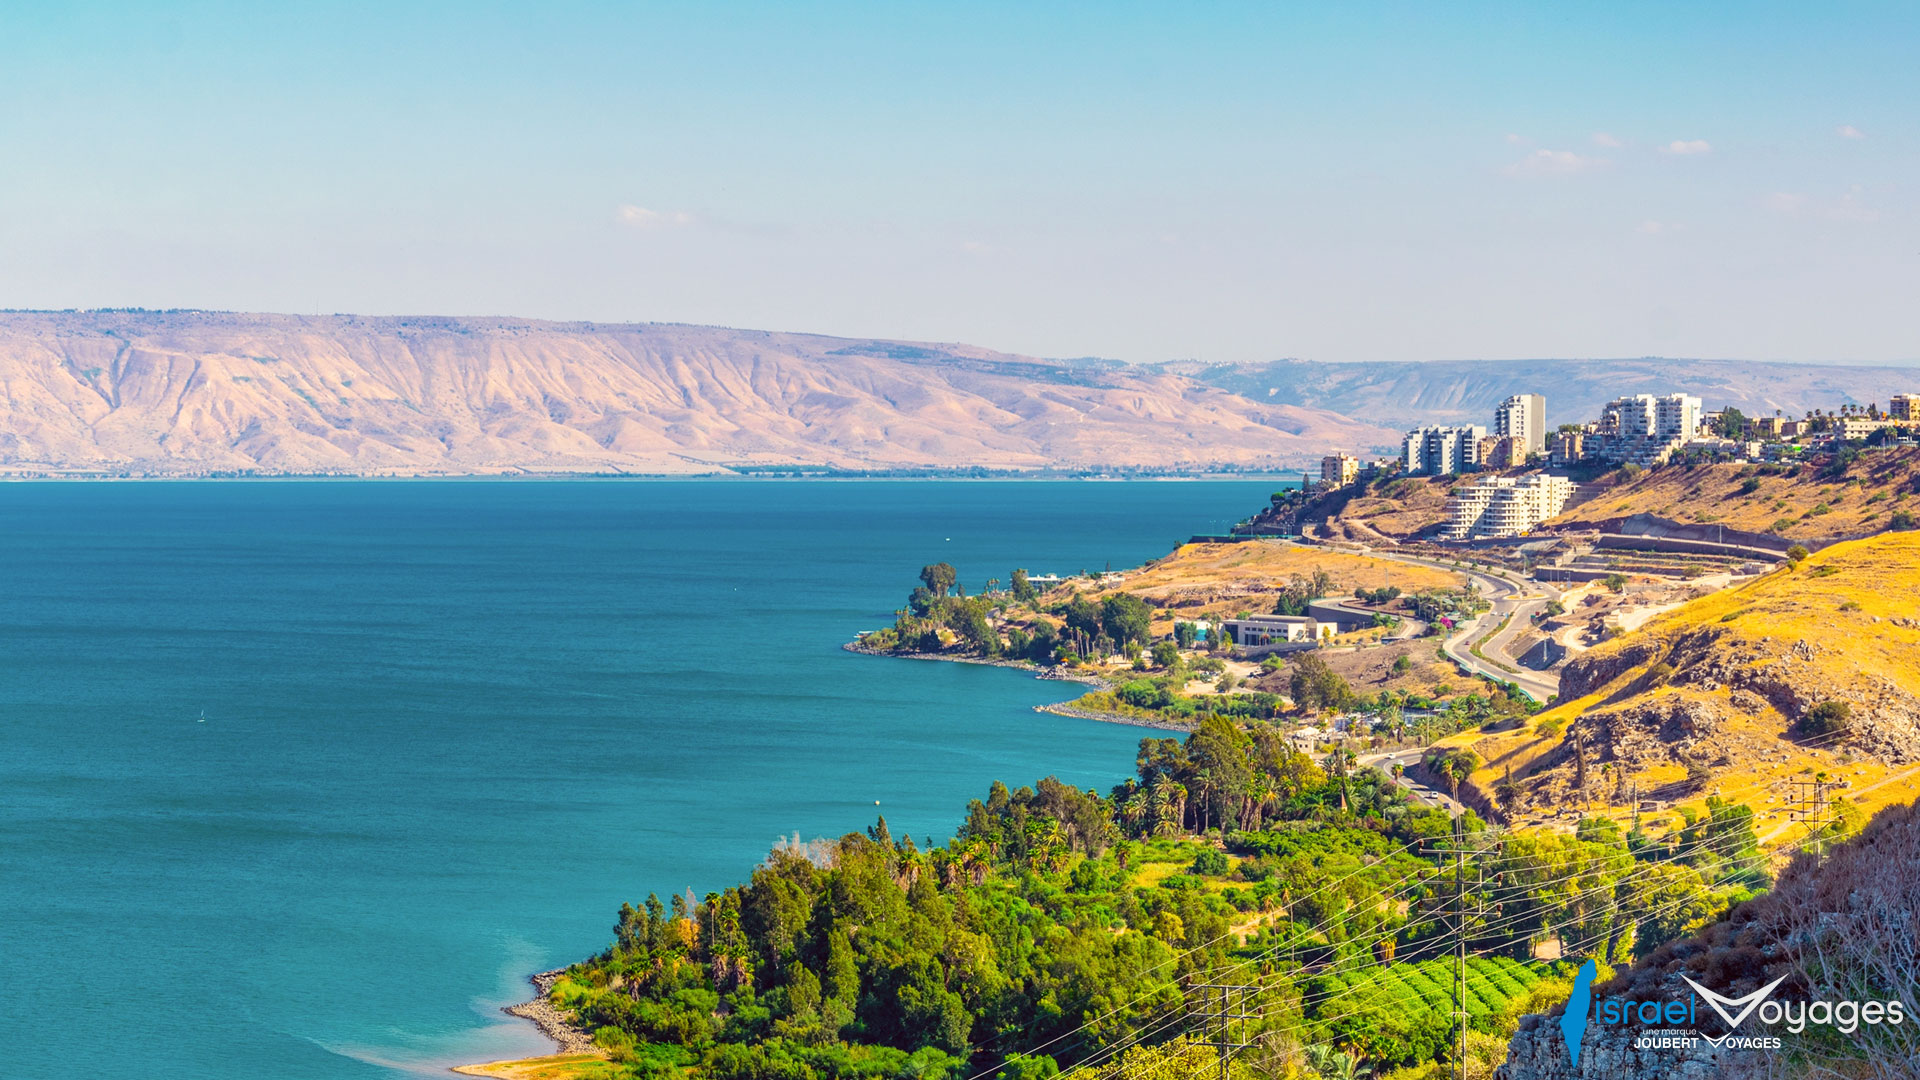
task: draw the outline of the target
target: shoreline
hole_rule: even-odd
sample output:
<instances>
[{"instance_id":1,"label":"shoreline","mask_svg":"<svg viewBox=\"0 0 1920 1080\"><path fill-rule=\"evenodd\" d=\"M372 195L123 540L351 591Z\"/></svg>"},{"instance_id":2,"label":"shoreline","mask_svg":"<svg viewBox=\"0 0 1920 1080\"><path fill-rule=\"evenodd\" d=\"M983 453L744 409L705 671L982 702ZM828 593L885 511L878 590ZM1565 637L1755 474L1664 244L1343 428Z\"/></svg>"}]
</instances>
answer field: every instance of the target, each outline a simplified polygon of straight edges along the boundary
<instances>
[{"instance_id":1,"label":"shoreline","mask_svg":"<svg viewBox=\"0 0 1920 1080\"><path fill-rule=\"evenodd\" d=\"M963 663L1006 668L1030 672L1037 679L1045 681L1077 682L1097 690L1111 690L1114 684L1110 679L1096 675L1063 673L1054 669L1042 668L1029 661L990 658L964 654L919 652L907 653L867 648L855 641L843 644L843 650L857 654L890 658ZM1167 731L1190 732L1192 727L1161 721L1157 721L1111 712L1077 707L1068 702L1032 706L1033 711L1071 718Z\"/></svg>"},{"instance_id":2,"label":"shoreline","mask_svg":"<svg viewBox=\"0 0 1920 1080\"><path fill-rule=\"evenodd\" d=\"M1151 729L1188 733L1194 731L1191 727L1168 722L1151 720L1105 711L1080 708L1066 702L1053 705L1034 706L1034 711L1067 717Z\"/></svg>"},{"instance_id":3,"label":"shoreline","mask_svg":"<svg viewBox=\"0 0 1920 1080\"><path fill-rule=\"evenodd\" d=\"M589 1053L600 1054L600 1049L593 1041L592 1034L576 1025L553 1005L549 997L552 988L567 969L562 968L532 974L528 980L536 990L535 996L528 1001L503 1007L502 1012L532 1022L542 1033L556 1044L559 1053L566 1054Z\"/></svg>"},{"instance_id":4,"label":"shoreline","mask_svg":"<svg viewBox=\"0 0 1920 1080\"><path fill-rule=\"evenodd\" d=\"M983 657L974 655L938 652L902 652L869 648L852 641L842 645L842 650L856 654L887 658L949 662L999 667L1025 671L1042 681L1076 682L1099 689L1111 689L1111 680L1096 675L1063 673L1056 669L1042 668L1030 661Z\"/></svg>"}]
</instances>

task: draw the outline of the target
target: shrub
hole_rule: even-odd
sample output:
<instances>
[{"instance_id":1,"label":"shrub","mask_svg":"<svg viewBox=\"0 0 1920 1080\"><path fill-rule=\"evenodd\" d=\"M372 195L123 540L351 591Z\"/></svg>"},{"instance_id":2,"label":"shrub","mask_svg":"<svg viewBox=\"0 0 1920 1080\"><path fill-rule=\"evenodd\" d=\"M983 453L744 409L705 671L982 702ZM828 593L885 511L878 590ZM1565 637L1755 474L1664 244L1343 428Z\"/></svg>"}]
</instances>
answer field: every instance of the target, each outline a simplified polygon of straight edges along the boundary
<instances>
[{"instance_id":1,"label":"shrub","mask_svg":"<svg viewBox=\"0 0 1920 1080\"><path fill-rule=\"evenodd\" d=\"M1851 708L1847 702L1830 700L1814 705L1804 716L1801 723L1802 728L1808 735L1824 735L1849 731L1851 723Z\"/></svg>"},{"instance_id":2,"label":"shrub","mask_svg":"<svg viewBox=\"0 0 1920 1080\"><path fill-rule=\"evenodd\" d=\"M1226 854L1215 850L1203 850L1195 857L1189 872L1195 875L1218 877L1226 875L1231 868Z\"/></svg>"}]
</instances>

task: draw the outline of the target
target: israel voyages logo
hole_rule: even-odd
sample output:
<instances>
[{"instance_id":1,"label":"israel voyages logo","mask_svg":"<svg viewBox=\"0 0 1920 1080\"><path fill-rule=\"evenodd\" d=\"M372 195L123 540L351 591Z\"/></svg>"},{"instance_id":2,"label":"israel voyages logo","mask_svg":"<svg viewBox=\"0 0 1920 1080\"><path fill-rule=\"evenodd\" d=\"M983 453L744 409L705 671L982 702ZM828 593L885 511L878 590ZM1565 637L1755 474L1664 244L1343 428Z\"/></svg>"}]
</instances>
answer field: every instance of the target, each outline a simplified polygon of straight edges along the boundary
<instances>
[{"instance_id":1,"label":"israel voyages logo","mask_svg":"<svg viewBox=\"0 0 1920 1080\"><path fill-rule=\"evenodd\" d=\"M1583 1044L1591 1026L1616 1026L1637 1023L1648 1029L1634 1036L1635 1049L1688 1049L1703 1041L1716 1049L1780 1049L1782 1037L1768 1033L1741 1032L1742 1025L1751 1019L1767 1028L1782 1026L1791 1034L1800 1034L1810 1026L1831 1027L1843 1034L1852 1034L1863 1025L1904 1024L1908 1005L1898 999L1858 1001L1776 1001L1770 996L1787 979L1785 975L1741 997L1729 997L1706 988L1685 975L1680 976L1692 992L1684 999L1595 999L1592 984L1597 974L1596 963L1590 958L1582 963L1560 1025L1572 1066L1578 1067ZM1698 1029L1702 1001L1728 1028L1721 1036L1710 1036Z\"/></svg>"}]
</instances>

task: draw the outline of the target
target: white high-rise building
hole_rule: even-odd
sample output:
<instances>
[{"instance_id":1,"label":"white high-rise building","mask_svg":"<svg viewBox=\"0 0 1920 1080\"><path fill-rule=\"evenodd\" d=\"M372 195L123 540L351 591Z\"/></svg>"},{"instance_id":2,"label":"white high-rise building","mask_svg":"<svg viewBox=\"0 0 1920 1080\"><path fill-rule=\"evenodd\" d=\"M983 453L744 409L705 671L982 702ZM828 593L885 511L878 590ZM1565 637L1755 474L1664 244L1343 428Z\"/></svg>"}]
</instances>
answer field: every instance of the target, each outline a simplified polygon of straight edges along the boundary
<instances>
[{"instance_id":1,"label":"white high-rise building","mask_svg":"<svg viewBox=\"0 0 1920 1080\"><path fill-rule=\"evenodd\" d=\"M1546 437L1544 397L1536 392L1509 396L1497 406L1494 415L1494 433L1499 436L1515 438L1527 454L1543 453L1545 449Z\"/></svg>"},{"instance_id":2,"label":"white high-rise building","mask_svg":"<svg viewBox=\"0 0 1920 1080\"><path fill-rule=\"evenodd\" d=\"M1698 397L1682 394L1660 396L1641 394L1616 399L1604 406L1588 454L1607 460L1649 466L1664 460L1672 450L1695 435L1701 418L1702 402Z\"/></svg>"},{"instance_id":3,"label":"white high-rise building","mask_svg":"<svg viewBox=\"0 0 1920 1080\"><path fill-rule=\"evenodd\" d=\"M1405 471L1411 474L1446 475L1457 473L1479 463L1478 444L1486 435L1485 427L1476 425L1464 427L1429 426L1408 431L1403 439L1401 460Z\"/></svg>"},{"instance_id":4,"label":"white high-rise building","mask_svg":"<svg viewBox=\"0 0 1920 1080\"><path fill-rule=\"evenodd\" d=\"M1546 520L1559 514L1573 494L1573 485L1567 477L1535 472L1523 477L1485 476L1464 487L1449 497L1449 520L1442 534L1447 538L1457 540L1525 535Z\"/></svg>"}]
</instances>

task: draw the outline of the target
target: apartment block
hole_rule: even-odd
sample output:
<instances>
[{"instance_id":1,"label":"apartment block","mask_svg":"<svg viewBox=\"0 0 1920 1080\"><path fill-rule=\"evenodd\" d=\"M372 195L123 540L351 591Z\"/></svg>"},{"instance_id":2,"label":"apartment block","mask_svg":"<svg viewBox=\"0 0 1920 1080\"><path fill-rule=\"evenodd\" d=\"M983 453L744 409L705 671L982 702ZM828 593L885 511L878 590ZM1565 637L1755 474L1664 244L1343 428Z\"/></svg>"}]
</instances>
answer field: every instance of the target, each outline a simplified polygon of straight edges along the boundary
<instances>
[{"instance_id":1,"label":"apartment block","mask_svg":"<svg viewBox=\"0 0 1920 1080\"><path fill-rule=\"evenodd\" d=\"M1557 467L1563 467L1582 461L1585 456L1586 433L1582 431L1555 432L1551 442L1550 462Z\"/></svg>"},{"instance_id":2,"label":"apartment block","mask_svg":"<svg viewBox=\"0 0 1920 1080\"><path fill-rule=\"evenodd\" d=\"M1573 484L1567 477L1535 472L1524 477L1486 476L1466 485L1450 496L1448 521L1441 535L1454 540L1518 536L1528 534L1542 522L1560 513L1573 494Z\"/></svg>"},{"instance_id":3,"label":"apartment block","mask_svg":"<svg viewBox=\"0 0 1920 1080\"><path fill-rule=\"evenodd\" d=\"M1401 461L1405 471L1411 474L1442 475L1454 474L1479 464L1479 441L1486 437L1486 428L1476 425L1463 427L1430 426L1409 431L1403 438Z\"/></svg>"},{"instance_id":4,"label":"apartment block","mask_svg":"<svg viewBox=\"0 0 1920 1080\"><path fill-rule=\"evenodd\" d=\"M1360 462L1356 457L1345 454L1325 455L1321 462L1321 481L1328 486L1338 488L1353 484L1358 478L1360 470Z\"/></svg>"},{"instance_id":5,"label":"apartment block","mask_svg":"<svg viewBox=\"0 0 1920 1080\"><path fill-rule=\"evenodd\" d=\"M1494 417L1494 431L1495 435L1517 439L1522 449L1520 458L1523 462L1528 455L1545 452L1546 443L1546 429L1544 395L1529 393L1512 395L1496 406Z\"/></svg>"},{"instance_id":6,"label":"apartment block","mask_svg":"<svg viewBox=\"0 0 1920 1080\"><path fill-rule=\"evenodd\" d=\"M1850 441L1865 439L1881 428L1892 426L1890 420L1878 420L1862 416L1849 416L1833 419L1829 429L1839 440Z\"/></svg>"},{"instance_id":7,"label":"apartment block","mask_svg":"<svg viewBox=\"0 0 1920 1080\"><path fill-rule=\"evenodd\" d=\"M1659 396L1643 394L1614 399L1604 407L1588 451L1589 455L1613 462L1646 466L1660 463L1685 440L1694 436L1699 428L1702 404L1698 397L1682 394Z\"/></svg>"}]
</instances>

